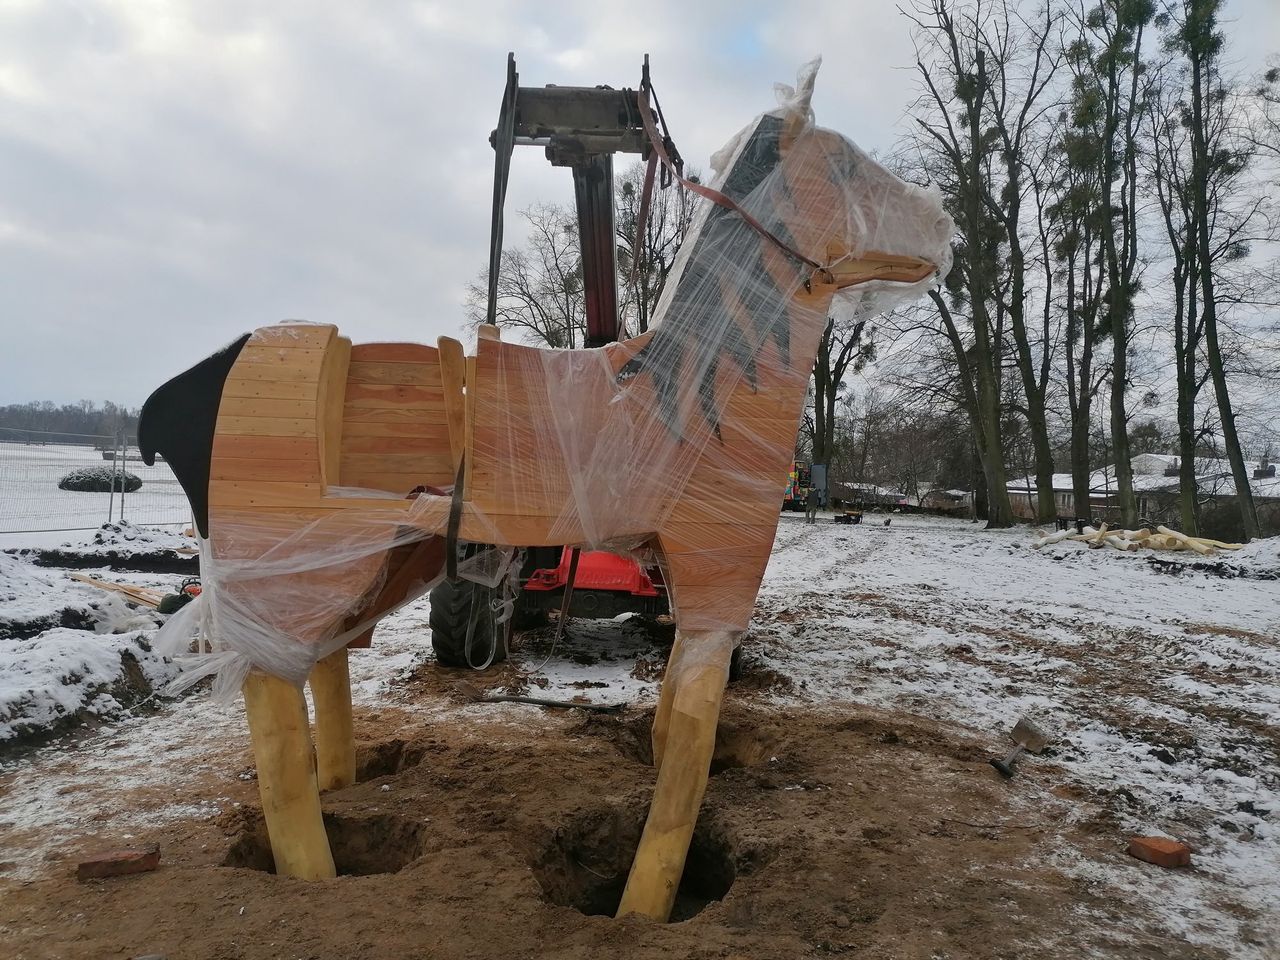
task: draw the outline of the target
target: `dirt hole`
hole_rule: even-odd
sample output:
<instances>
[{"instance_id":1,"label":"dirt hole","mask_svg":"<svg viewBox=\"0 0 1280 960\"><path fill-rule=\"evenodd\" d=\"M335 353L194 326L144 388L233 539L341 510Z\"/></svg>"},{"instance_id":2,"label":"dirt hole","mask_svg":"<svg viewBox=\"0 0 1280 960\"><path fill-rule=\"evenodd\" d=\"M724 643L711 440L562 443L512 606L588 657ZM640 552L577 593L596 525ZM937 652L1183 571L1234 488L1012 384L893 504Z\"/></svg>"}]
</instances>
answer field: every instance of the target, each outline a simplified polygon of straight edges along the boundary
<instances>
[{"instance_id":1,"label":"dirt hole","mask_svg":"<svg viewBox=\"0 0 1280 960\"><path fill-rule=\"evenodd\" d=\"M615 916L643 828L646 810L642 803L630 806L604 807L581 813L560 827L534 860L533 870L547 900L557 905L572 907L587 915ZM670 922L678 922L694 917L710 904L721 900L729 891L737 875L735 843L713 814L703 812L694 833Z\"/></svg>"},{"instance_id":2,"label":"dirt hole","mask_svg":"<svg viewBox=\"0 0 1280 960\"><path fill-rule=\"evenodd\" d=\"M360 817L325 813L324 822L338 875L361 876L398 872L423 855L427 839L427 824L394 815L376 815ZM259 811L247 813L241 833L232 845L223 862L224 866L276 872L265 821Z\"/></svg>"},{"instance_id":3,"label":"dirt hole","mask_svg":"<svg viewBox=\"0 0 1280 960\"><path fill-rule=\"evenodd\" d=\"M753 723L738 723L722 720L717 730L715 748L710 767L710 774L714 776L729 770L763 765L777 752L781 739L775 731L761 728ZM607 739L626 759L646 766L653 766L651 731L654 715L650 712L632 718L587 717L575 732Z\"/></svg>"},{"instance_id":4,"label":"dirt hole","mask_svg":"<svg viewBox=\"0 0 1280 960\"><path fill-rule=\"evenodd\" d=\"M424 759L426 751L422 744L395 739L379 743L362 746L357 749L357 783L397 774L411 767L419 765Z\"/></svg>"},{"instance_id":5,"label":"dirt hole","mask_svg":"<svg viewBox=\"0 0 1280 960\"><path fill-rule=\"evenodd\" d=\"M728 770L752 767L765 763L777 750L779 739L773 732L752 726L722 722L717 730L715 749L711 763L710 771L713 776Z\"/></svg>"}]
</instances>

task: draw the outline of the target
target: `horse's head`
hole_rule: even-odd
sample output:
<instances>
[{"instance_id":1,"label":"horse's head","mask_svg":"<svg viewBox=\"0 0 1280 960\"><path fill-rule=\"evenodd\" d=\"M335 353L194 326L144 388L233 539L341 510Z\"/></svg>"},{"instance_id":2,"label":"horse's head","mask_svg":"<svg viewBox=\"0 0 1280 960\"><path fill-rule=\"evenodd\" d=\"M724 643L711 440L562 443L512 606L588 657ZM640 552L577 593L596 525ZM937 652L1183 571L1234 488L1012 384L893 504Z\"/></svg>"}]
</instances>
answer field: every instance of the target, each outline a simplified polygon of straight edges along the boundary
<instances>
[{"instance_id":1,"label":"horse's head","mask_svg":"<svg viewBox=\"0 0 1280 960\"><path fill-rule=\"evenodd\" d=\"M936 192L905 183L840 134L815 126L809 106L818 60L802 69L798 88L780 87L780 108L757 118L712 159L717 174L711 186L738 206L704 203L682 248L657 310L653 340L620 372L619 380L651 375L663 423L682 438L699 418L716 430L720 397L738 376L755 386L762 356L772 342L774 368L806 380L826 319L833 310L870 316L917 297L944 277L950 266L953 225ZM816 284L838 288L838 302L801 296Z\"/></svg>"},{"instance_id":2,"label":"horse's head","mask_svg":"<svg viewBox=\"0 0 1280 960\"><path fill-rule=\"evenodd\" d=\"M819 59L803 66L796 88L778 85L779 108L759 118L712 160L724 174L724 190L773 234L803 258L827 268L840 289L856 288L849 306L861 314L880 313L917 296L944 278L950 267L953 224L937 192L906 183L840 133L815 126L810 104ZM807 264L791 255L800 273Z\"/></svg>"}]
</instances>

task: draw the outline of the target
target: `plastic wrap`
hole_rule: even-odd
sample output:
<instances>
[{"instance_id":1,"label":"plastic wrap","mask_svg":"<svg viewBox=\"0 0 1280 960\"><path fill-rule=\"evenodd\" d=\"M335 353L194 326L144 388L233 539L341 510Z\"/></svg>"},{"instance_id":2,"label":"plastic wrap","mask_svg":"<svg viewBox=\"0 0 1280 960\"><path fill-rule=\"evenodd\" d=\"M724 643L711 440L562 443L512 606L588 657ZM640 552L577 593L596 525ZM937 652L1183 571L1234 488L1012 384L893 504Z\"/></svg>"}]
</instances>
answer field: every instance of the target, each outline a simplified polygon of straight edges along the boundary
<instances>
[{"instance_id":1,"label":"plastic wrap","mask_svg":"<svg viewBox=\"0 0 1280 960\"><path fill-rule=\"evenodd\" d=\"M301 492L295 509L214 507L202 552L203 594L166 632L179 648L199 625L210 645L195 673L219 672L218 693L231 696L251 667L301 683L315 662L360 635L387 610L377 600L396 565L386 560L418 547L416 573L401 602L421 594L443 576L441 542L455 506L461 542L513 547L566 544L625 553L651 549L662 562L678 626L687 635L732 636L745 629L771 546L808 381L821 334L831 314L878 314L936 285L950 267L952 226L937 194L901 182L841 135L814 125L810 105L817 62L805 66L796 88L778 87L779 108L758 117L714 156L714 186L795 251L829 269L816 271L766 238L734 210L703 202L666 286L649 334L594 350L555 351L481 339L466 388L469 411L464 485L457 505L450 489L405 500L408 489L368 489L340 480L313 494L325 501L313 510ZM938 269L916 282L865 281L837 290L840 265L873 254L920 258ZM511 552L481 551L460 575L492 584L512 577ZM271 345L273 327L251 340Z\"/></svg>"}]
</instances>

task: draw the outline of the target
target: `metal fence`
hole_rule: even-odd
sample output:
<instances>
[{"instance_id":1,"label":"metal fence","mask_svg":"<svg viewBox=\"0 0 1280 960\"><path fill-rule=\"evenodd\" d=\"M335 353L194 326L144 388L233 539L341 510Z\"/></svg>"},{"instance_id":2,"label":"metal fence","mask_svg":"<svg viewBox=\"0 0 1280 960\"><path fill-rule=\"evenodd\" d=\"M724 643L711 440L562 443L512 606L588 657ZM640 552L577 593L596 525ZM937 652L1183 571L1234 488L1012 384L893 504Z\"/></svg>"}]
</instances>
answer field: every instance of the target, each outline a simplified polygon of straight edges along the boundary
<instances>
[{"instance_id":1,"label":"metal fence","mask_svg":"<svg viewBox=\"0 0 1280 960\"><path fill-rule=\"evenodd\" d=\"M0 428L0 533L55 532L96 529L104 523L121 519L150 526L188 526L191 521L189 502L168 465L159 458L153 467L142 463L135 437L79 435ZM63 490L58 485L69 473L91 467L101 468L108 480L108 489L98 492ZM141 486L132 493L121 489L121 471L141 479Z\"/></svg>"}]
</instances>

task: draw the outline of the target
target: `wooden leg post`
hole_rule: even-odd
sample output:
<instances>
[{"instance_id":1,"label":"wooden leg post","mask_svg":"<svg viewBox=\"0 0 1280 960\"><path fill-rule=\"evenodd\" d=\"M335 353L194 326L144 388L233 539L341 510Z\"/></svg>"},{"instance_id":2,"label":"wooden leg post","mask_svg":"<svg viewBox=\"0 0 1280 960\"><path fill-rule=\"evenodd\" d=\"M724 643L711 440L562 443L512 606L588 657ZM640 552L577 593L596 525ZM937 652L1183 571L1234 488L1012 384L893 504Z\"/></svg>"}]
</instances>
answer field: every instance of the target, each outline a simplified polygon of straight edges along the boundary
<instances>
[{"instance_id":1,"label":"wooden leg post","mask_svg":"<svg viewBox=\"0 0 1280 960\"><path fill-rule=\"evenodd\" d=\"M706 788L733 643L728 633L688 637L674 648L664 685L675 682L661 762L651 807L618 911L618 917L636 913L664 923L669 917L683 872L699 809Z\"/></svg>"},{"instance_id":2,"label":"wooden leg post","mask_svg":"<svg viewBox=\"0 0 1280 960\"><path fill-rule=\"evenodd\" d=\"M355 784L356 768L348 653L345 647L319 661L314 667L309 679L315 715L315 736L318 788L322 791L344 788Z\"/></svg>"},{"instance_id":3,"label":"wooden leg post","mask_svg":"<svg viewBox=\"0 0 1280 960\"><path fill-rule=\"evenodd\" d=\"M678 671L671 668L682 660L681 647L684 634L677 633L668 660L668 667L661 685L651 733L651 740L654 768L660 769L665 751L671 716L672 705L679 686Z\"/></svg>"},{"instance_id":4,"label":"wooden leg post","mask_svg":"<svg viewBox=\"0 0 1280 960\"><path fill-rule=\"evenodd\" d=\"M336 872L325 829L318 794L314 757L303 690L282 679L255 672L249 675L243 687L247 717L256 761L259 788L277 874L305 879L333 878Z\"/></svg>"}]
</instances>

